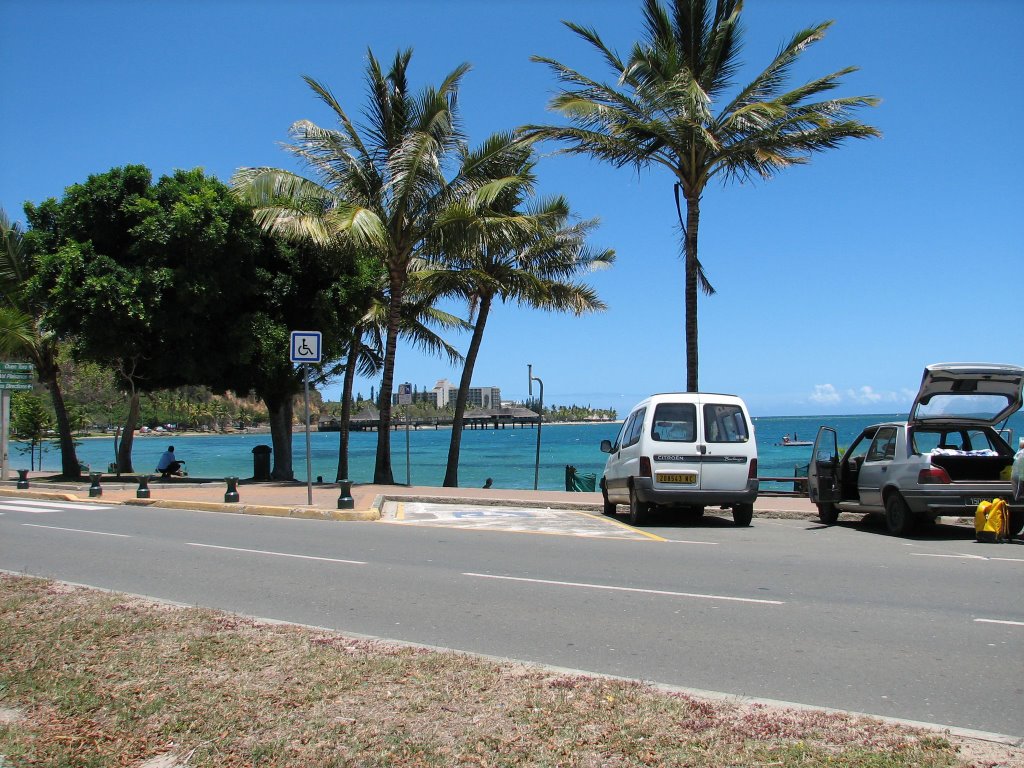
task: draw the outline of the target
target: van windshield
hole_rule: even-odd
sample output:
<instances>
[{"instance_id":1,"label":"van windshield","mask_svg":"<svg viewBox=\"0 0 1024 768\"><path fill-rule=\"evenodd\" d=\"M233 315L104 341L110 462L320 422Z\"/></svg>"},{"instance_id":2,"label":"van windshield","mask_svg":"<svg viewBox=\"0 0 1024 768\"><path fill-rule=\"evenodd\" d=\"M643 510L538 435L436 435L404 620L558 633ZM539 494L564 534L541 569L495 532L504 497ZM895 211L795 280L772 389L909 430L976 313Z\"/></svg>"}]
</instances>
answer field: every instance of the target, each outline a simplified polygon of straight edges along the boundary
<instances>
[{"instance_id":1,"label":"van windshield","mask_svg":"<svg viewBox=\"0 0 1024 768\"><path fill-rule=\"evenodd\" d=\"M651 436L653 440L664 442L694 442L696 438L696 406L691 403L661 403L656 406L652 426Z\"/></svg>"}]
</instances>

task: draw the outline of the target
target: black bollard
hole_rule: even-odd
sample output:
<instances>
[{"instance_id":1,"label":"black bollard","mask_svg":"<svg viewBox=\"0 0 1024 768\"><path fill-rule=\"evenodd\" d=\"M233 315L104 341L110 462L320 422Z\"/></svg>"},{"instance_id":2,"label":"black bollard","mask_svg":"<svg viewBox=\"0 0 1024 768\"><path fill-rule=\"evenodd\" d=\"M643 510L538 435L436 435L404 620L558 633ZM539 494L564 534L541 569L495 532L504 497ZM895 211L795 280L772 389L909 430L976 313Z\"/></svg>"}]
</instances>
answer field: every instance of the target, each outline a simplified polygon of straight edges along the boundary
<instances>
[{"instance_id":1,"label":"black bollard","mask_svg":"<svg viewBox=\"0 0 1024 768\"><path fill-rule=\"evenodd\" d=\"M103 474L102 473L89 473L90 480L89 497L97 497L102 496L102 489L100 485L100 480Z\"/></svg>"},{"instance_id":2,"label":"black bollard","mask_svg":"<svg viewBox=\"0 0 1024 768\"><path fill-rule=\"evenodd\" d=\"M337 509L354 509L354 499L352 498L351 491L352 482L349 480L343 480L339 482L340 493L337 504Z\"/></svg>"},{"instance_id":3,"label":"black bollard","mask_svg":"<svg viewBox=\"0 0 1024 768\"><path fill-rule=\"evenodd\" d=\"M18 474L17 489L28 489L29 487L28 474L29 470L25 469L17 469Z\"/></svg>"},{"instance_id":4,"label":"black bollard","mask_svg":"<svg viewBox=\"0 0 1024 768\"><path fill-rule=\"evenodd\" d=\"M148 476L139 476L138 479L139 486L136 494L137 498L150 498L150 490L148 486L149 478Z\"/></svg>"},{"instance_id":5,"label":"black bollard","mask_svg":"<svg viewBox=\"0 0 1024 768\"><path fill-rule=\"evenodd\" d=\"M240 498L237 489L238 477L227 477L225 480L227 484L227 490L224 497L224 501L227 503L238 503Z\"/></svg>"}]
</instances>

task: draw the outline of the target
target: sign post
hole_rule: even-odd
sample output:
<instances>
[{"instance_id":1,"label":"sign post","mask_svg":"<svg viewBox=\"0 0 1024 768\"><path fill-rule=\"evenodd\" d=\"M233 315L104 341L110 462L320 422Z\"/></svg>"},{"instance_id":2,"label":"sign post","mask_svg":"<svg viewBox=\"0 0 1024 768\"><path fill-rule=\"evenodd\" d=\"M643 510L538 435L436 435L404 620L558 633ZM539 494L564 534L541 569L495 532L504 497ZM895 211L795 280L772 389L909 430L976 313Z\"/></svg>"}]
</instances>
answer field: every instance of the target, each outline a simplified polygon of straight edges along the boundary
<instances>
[{"instance_id":1,"label":"sign post","mask_svg":"<svg viewBox=\"0 0 1024 768\"><path fill-rule=\"evenodd\" d=\"M290 362L302 364L304 377L305 409L304 416L306 447L307 489L307 504L312 507L312 481L311 458L309 412L309 363L320 363L322 359L321 344L323 335L318 331L292 331L290 338Z\"/></svg>"},{"instance_id":2,"label":"sign post","mask_svg":"<svg viewBox=\"0 0 1024 768\"><path fill-rule=\"evenodd\" d=\"M399 385L398 392L399 405L405 405L405 409L406 423L405 427L406 437L406 467L407 469L406 484L411 487L410 436L409 438L410 418L410 412L409 407L412 402L412 384L407 382Z\"/></svg>"},{"instance_id":3,"label":"sign post","mask_svg":"<svg viewBox=\"0 0 1024 768\"><path fill-rule=\"evenodd\" d=\"M10 474L9 461L10 391L27 391L32 389L35 373L33 364L26 362L0 362L0 479L7 480Z\"/></svg>"}]
</instances>

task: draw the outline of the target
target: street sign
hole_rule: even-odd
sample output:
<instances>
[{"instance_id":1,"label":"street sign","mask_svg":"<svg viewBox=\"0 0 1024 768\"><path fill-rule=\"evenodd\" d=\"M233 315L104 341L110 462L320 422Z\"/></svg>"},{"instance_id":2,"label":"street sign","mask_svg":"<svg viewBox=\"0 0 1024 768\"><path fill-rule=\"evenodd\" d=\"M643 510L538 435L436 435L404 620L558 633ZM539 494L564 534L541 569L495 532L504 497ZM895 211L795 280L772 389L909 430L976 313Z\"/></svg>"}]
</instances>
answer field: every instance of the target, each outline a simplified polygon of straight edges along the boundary
<instances>
[{"instance_id":1,"label":"street sign","mask_svg":"<svg viewBox=\"0 0 1024 768\"><path fill-rule=\"evenodd\" d=\"M31 373L34 371L34 367L32 363L26 362L14 362L0 361L0 373L26 372Z\"/></svg>"},{"instance_id":2,"label":"street sign","mask_svg":"<svg viewBox=\"0 0 1024 768\"><path fill-rule=\"evenodd\" d=\"M5 381L0 383L0 389L5 390L9 390L28 391L33 389L33 384L29 382L13 382Z\"/></svg>"},{"instance_id":3,"label":"street sign","mask_svg":"<svg viewBox=\"0 0 1024 768\"><path fill-rule=\"evenodd\" d=\"M322 333L317 331L291 331L290 360L294 363L321 363L321 349Z\"/></svg>"},{"instance_id":4,"label":"street sign","mask_svg":"<svg viewBox=\"0 0 1024 768\"><path fill-rule=\"evenodd\" d=\"M412 387L411 383L398 384L398 403L401 405L408 405L412 403Z\"/></svg>"}]
</instances>

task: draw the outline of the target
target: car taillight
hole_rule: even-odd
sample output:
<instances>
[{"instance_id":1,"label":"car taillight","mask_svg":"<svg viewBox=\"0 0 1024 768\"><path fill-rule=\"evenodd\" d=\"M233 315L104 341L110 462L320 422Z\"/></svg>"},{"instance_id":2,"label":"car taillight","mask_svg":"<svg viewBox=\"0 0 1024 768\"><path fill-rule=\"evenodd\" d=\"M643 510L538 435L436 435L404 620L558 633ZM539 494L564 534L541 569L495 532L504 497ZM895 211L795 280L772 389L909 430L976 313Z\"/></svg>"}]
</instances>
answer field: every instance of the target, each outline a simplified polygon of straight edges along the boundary
<instances>
[{"instance_id":1,"label":"car taillight","mask_svg":"<svg viewBox=\"0 0 1024 768\"><path fill-rule=\"evenodd\" d=\"M755 479L757 476L757 460L758 459L754 458L750 460L748 467L748 479Z\"/></svg>"},{"instance_id":2,"label":"car taillight","mask_svg":"<svg viewBox=\"0 0 1024 768\"><path fill-rule=\"evenodd\" d=\"M946 470L940 467L933 466L928 468L920 470L918 477L918 484L947 484L951 483L951 479Z\"/></svg>"},{"instance_id":3,"label":"car taillight","mask_svg":"<svg viewBox=\"0 0 1024 768\"><path fill-rule=\"evenodd\" d=\"M653 476L652 471L652 467L650 458L646 456L640 456L640 476L649 478Z\"/></svg>"}]
</instances>

